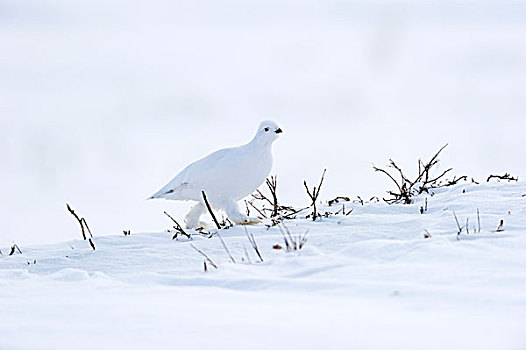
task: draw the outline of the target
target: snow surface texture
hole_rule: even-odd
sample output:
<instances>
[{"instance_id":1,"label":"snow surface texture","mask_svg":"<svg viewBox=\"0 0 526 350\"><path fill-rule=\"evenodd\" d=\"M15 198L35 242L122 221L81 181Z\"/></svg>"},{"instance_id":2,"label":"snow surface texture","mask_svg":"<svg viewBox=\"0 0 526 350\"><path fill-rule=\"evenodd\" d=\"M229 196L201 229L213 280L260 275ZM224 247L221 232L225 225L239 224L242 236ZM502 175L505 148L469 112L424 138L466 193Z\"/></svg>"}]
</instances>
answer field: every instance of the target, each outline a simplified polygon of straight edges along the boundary
<instances>
[{"instance_id":1,"label":"snow surface texture","mask_svg":"<svg viewBox=\"0 0 526 350\"><path fill-rule=\"evenodd\" d=\"M264 260L260 264L240 225L220 232L237 264L231 262L217 237L172 241L170 233L148 233L114 236L95 237L97 251L92 251L86 241L75 241L45 246L21 247L22 253L0 257L0 349L184 348L239 349L332 349L336 348L443 349L521 349L526 347L526 201L525 184L491 183L479 185L459 185L417 198L414 204L389 206L383 203L346 203L346 209L355 208L349 216L336 215L314 222L303 219L286 222L294 235L308 231L308 241L301 251L291 252L271 249L275 243L284 245L278 227L252 226L247 228L255 237ZM219 266L203 273L203 258L191 247L190 242L202 250ZM470 235L464 228L458 239L454 211L463 227L469 216ZM477 225L477 207L480 211L481 231L474 234ZM429 211L419 214L426 197ZM494 232L504 219L503 232ZM250 263L245 256L244 247L249 251ZM432 238L424 238L425 229Z\"/></svg>"}]
</instances>

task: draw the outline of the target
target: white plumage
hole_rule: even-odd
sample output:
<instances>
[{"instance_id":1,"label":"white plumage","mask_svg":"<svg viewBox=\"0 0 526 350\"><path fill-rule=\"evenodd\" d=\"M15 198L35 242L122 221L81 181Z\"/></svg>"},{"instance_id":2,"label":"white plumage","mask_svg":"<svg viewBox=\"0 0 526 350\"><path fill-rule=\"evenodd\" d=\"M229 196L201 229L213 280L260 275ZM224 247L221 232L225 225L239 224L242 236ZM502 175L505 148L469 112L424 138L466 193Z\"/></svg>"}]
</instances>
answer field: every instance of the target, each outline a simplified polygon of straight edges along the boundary
<instances>
[{"instance_id":1,"label":"white plumage","mask_svg":"<svg viewBox=\"0 0 526 350\"><path fill-rule=\"evenodd\" d=\"M259 222L258 218L250 218L239 211L237 201L249 195L261 185L269 174L273 165L272 150L272 144L282 131L273 121L264 121L260 125L253 139L247 144L237 147L222 149L192 163L185 168L166 185L150 197L150 199L159 198L174 200L189 200L198 202L186 216L186 228L196 228L202 226L199 219L206 210L201 191L205 191L208 200L214 208L224 210L230 220L238 224L247 224Z\"/></svg>"}]
</instances>

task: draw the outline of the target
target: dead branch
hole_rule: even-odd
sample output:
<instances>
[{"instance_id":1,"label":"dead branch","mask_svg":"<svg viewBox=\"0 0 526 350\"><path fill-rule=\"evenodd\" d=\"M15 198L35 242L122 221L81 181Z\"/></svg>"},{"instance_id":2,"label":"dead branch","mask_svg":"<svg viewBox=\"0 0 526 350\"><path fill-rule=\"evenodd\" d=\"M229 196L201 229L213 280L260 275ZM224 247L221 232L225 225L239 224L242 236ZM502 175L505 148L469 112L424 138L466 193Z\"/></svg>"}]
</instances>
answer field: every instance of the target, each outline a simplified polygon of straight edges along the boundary
<instances>
[{"instance_id":1,"label":"dead branch","mask_svg":"<svg viewBox=\"0 0 526 350\"><path fill-rule=\"evenodd\" d=\"M202 191L202 195L207 208L209 212L212 217L213 220L216 225L217 229L221 229L221 227L215 216L209 203L206 196L205 191Z\"/></svg>"},{"instance_id":2,"label":"dead branch","mask_svg":"<svg viewBox=\"0 0 526 350\"><path fill-rule=\"evenodd\" d=\"M70 213L77 219L81 228L81 232L84 240L88 239L89 243L92 249L96 250L93 240L93 236L85 218L80 218L69 205L70 204L67 204L67 208ZM85 229L87 230L90 236L91 237L87 238L85 231Z\"/></svg>"},{"instance_id":3,"label":"dead branch","mask_svg":"<svg viewBox=\"0 0 526 350\"><path fill-rule=\"evenodd\" d=\"M510 173L506 173L503 175L491 175L487 178L487 182L494 178L498 180L507 180L508 182L513 181L518 181L518 177L514 177L509 174Z\"/></svg>"},{"instance_id":4,"label":"dead branch","mask_svg":"<svg viewBox=\"0 0 526 350\"><path fill-rule=\"evenodd\" d=\"M478 227L478 231L480 234L481 229L480 218L479 210L477 207L477 213Z\"/></svg>"},{"instance_id":5,"label":"dead branch","mask_svg":"<svg viewBox=\"0 0 526 350\"><path fill-rule=\"evenodd\" d=\"M267 218L267 217L263 211L262 211L254 205L252 201L248 201L248 204L260 214L262 218Z\"/></svg>"},{"instance_id":6,"label":"dead branch","mask_svg":"<svg viewBox=\"0 0 526 350\"><path fill-rule=\"evenodd\" d=\"M500 232L504 231L503 224L504 226L504 220L501 219L499 225L495 231L493 232Z\"/></svg>"},{"instance_id":7,"label":"dead branch","mask_svg":"<svg viewBox=\"0 0 526 350\"><path fill-rule=\"evenodd\" d=\"M216 264L202 251L200 250L191 243L190 242L190 246L205 258L207 262L215 268L217 269L218 268Z\"/></svg>"},{"instance_id":8,"label":"dead branch","mask_svg":"<svg viewBox=\"0 0 526 350\"><path fill-rule=\"evenodd\" d=\"M313 211L312 216L314 222L318 216L316 205L317 199L319 195L321 187L323 183L324 177L326 172L325 168L322 174L320 182L317 188L314 185L312 193L309 189L306 180L304 182L304 186L306 190L308 195L310 198L312 202L311 206L313 207Z\"/></svg>"},{"instance_id":9,"label":"dead branch","mask_svg":"<svg viewBox=\"0 0 526 350\"><path fill-rule=\"evenodd\" d=\"M384 201L389 204L401 202L408 204L412 203L411 197L424 193L429 193L430 189L455 185L462 180L467 180L467 176L462 176L458 178L455 176L452 180L448 180L444 183L442 179L452 170L452 167L442 172L437 176L431 176L431 170L439 162L438 157L447 145L446 144L436 152L432 158L426 163L419 159L418 162L418 174L414 180L410 180L404 173L402 169L390 158L388 167L394 169L398 174L400 179L398 180L389 171L373 166L374 171L385 174L395 184L398 190L386 192L393 198L384 198Z\"/></svg>"},{"instance_id":10,"label":"dead branch","mask_svg":"<svg viewBox=\"0 0 526 350\"><path fill-rule=\"evenodd\" d=\"M162 212L171 219L175 224L176 225L172 226L176 231L176 232L172 238L172 240L173 240L177 238L179 234L186 236L188 239L192 239L191 235L185 232L179 223L170 215L165 211Z\"/></svg>"},{"instance_id":11,"label":"dead branch","mask_svg":"<svg viewBox=\"0 0 526 350\"><path fill-rule=\"evenodd\" d=\"M229 257L231 261L235 264L236 262L231 254L222 237L219 233L218 231L216 234L219 238L223 246Z\"/></svg>"},{"instance_id":12,"label":"dead branch","mask_svg":"<svg viewBox=\"0 0 526 350\"><path fill-rule=\"evenodd\" d=\"M338 203L339 203L340 200L345 201L350 201L350 198L345 196L339 196L333 199L328 201L328 205L329 207L333 205L331 204Z\"/></svg>"},{"instance_id":13,"label":"dead branch","mask_svg":"<svg viewBox=\"0 0 526 350\"><path fill-rule=\"evenodd\" d=\"M271 217L275 217L278 216L278 209L277 188L277 175L275 176L271 176L269 180L267 177L266 181L267 187L268 187L272 197L272 202L273 210L271 216Z\"/></svg>"},{"instance_id":14,"label":"dead branch","mask_svg":"<svg viewBox=\"0 0 526 350\"><path fill-rule=\"evenodd\" d=\"M10 251L8 255L11 256L16 252L14 251L18 251L20 255L21 253L22 255L22 252L18 246L19 245L15 244L12 246L11 247Z\"/></svg>"},{"instance_id":15,"label":"dead branch","mask_svg":"<svg viewBox=\"0 0 526 350\"><path fill-rule=\"evenodd\" d=\"M457 179L455 175L452 180L447 180L447 182L442 186L447 187L452 186L457 184L461 181L467 181L467 176L465 175L458 177Z\"/></svg>"},{"instance_id":16,"label":"dead branch","mask_svg":"<svg viewBox=\"0 0 526 350\"><path fill-rule=\"evenodd\" d=\"M84 227L83 222L81 219L69 205L70 204L65 204L67 205L67 209L77 220L78 221L81 228L81 232L84 240L88 239L87 238L86 236Z\"/></svg>"},{"instance_id":17,"label":"dead branch","mask_svg":"<svg viewBox=\"0 0 526 350\"><path fill-rule=\"evenodd\" d=\"M253 234L249 234L247 229L246 226L244 226L245 232L248 239L256 253L260 260L260 262L263 262L263 259L261 255Z\"/></svg>"},{"instance_id":18,"label":"dead branch","mask_svg":"<svg viewBox=\"0 0 526 350\"><path fill-rule=\"evenodd\" d=\"M453 214L458 228L458 232L457 234L459 235L461 233L462 229L460 225L457 217L455 211L453 211Z\"/></svg>"}]
</instances>

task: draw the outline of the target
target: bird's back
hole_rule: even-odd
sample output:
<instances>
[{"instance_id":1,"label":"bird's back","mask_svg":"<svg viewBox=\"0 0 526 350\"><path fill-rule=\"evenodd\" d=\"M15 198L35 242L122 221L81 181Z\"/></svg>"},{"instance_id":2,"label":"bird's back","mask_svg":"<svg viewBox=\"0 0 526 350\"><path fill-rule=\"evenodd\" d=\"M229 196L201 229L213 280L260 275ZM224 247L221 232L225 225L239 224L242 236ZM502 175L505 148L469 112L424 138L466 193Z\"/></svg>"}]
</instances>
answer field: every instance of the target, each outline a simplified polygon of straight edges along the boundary
<instances>
[{"instance_id":1,"label":"bird's back","mask_svg":"<svg viewBox=\"0 0 526 350\"><path fill-rule=\"evenodd\" d=\"M188 165L165 186L150 198L162 198L178 200L201 200L201 191L205 191L210 199L216 201L222 201L226 199L238 200L252 193L267 177L272 167L272 157L270 149L253 147L249 144L243 146L219 150Z\"/></svg>"}]
</instances>

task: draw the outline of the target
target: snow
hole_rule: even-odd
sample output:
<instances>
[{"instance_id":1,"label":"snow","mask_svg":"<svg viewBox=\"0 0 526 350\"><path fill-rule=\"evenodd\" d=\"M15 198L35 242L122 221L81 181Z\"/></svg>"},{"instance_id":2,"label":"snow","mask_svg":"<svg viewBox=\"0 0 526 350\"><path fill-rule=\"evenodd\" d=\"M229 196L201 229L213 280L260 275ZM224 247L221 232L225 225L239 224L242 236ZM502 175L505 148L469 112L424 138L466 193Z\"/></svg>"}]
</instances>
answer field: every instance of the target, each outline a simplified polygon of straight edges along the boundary
<instances>
[{"instance_id":1,"label":"snow","mask_svg":"<svg viewBox=\"0 0 526 350\"><path fill-rule=\"evenodd\" d=\"M421 195L410 205L388 205L384 203L343 203L354 210L349 216L333 215L314 222L302 218L285 223L294 236L308 230L308 241L302 250L291 252L272 249L273 244L284 245L279 228L260 225L246 227L255 237L264 261L259 263L241 225L222 230L221 235L236 261L232 263L217 237L171 240L172 233L134 233L129 236L95 236L96 251L92 251L86 241L78 240L48 245L20 247L23 253L13 255L0 257L0 349L176 348L253 349L325 348L462 349L514 349L526 346L524 328L526 316L526 184L494 183L464 184L435 191L434 195ZM189 244L202 250L219 266L203 272L203 258ZM469 235L464 228L459 236L454 211L463 226L469 217ZM340 203L331 207L322 204L320 211L338 211ZM427 197L429 210L421 215L419 209ZM480 212L481 231L477 233L477 208ZM159 217L169 228L170 221L160 213ZM504 231L494 232L502 219ZM244 246L250 257L250 263L245 256ZM425 229L432 238L424 238Z\"/></svg>"}]
</instances>

